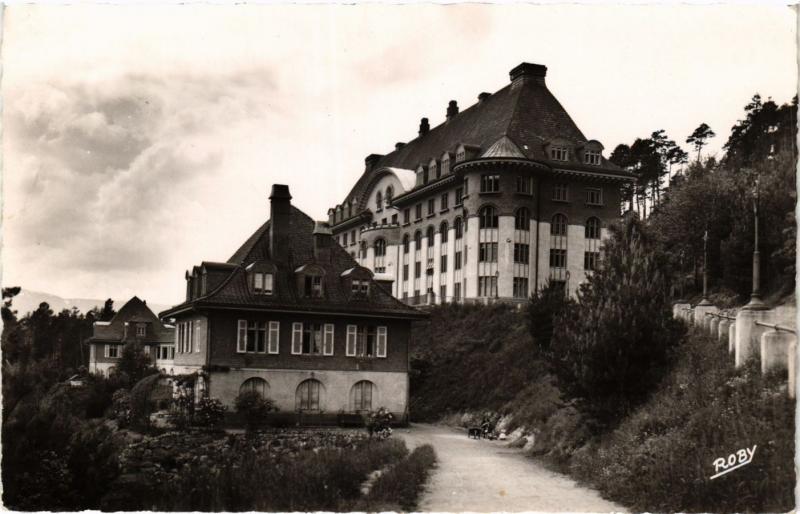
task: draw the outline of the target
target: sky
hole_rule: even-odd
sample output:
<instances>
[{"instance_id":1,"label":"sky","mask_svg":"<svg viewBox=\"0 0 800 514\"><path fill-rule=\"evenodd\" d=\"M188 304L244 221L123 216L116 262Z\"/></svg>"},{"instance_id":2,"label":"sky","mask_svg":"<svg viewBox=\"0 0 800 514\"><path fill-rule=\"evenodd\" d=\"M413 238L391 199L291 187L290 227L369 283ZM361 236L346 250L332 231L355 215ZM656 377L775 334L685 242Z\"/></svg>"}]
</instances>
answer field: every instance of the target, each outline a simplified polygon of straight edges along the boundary
<instances>
[{"instance_id":1,"label":"sky","mask_svg":"<svg viewBox=\"0 0 800 514\"><path fill-rule=\"evenodd\" d=\"M718 134L705 152L720 154L729 131L754 93L786 103L797 91L796 21L794 11L784 6L744 5L710 6L466 5L273 5L83 6L12 5L3 15L2 283L67 297L127 299L135 294L154 303L177 304L184 298L184 270L203 261L226 261L249 235L268 218L270 185L289 184L294 204L316 219L327 219L327 209L342 201L364 168L364 156L391 152L396 142L414 139L422 116L434 126L444 121L448 100L456 100L462 110L476 102L480 91L494 92L507 85L509 69L524 61L548 66L547 85L588 138L603 142L607 157L615 146L662 129L680 144L703 121Z\"/></svg>"}]
</instances>

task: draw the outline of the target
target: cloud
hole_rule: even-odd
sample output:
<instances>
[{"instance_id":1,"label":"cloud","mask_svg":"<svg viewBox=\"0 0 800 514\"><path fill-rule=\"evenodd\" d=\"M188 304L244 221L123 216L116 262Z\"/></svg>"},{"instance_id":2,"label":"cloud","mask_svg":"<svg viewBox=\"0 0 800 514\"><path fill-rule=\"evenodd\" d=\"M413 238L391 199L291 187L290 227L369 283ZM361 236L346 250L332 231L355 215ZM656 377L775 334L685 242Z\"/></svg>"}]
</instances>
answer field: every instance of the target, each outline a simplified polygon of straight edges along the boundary
<instances>
[{"instance_id":1,"label":"cloud","mask_svg":"<svg viewBox=\"0 0 800 514\"><path fill-rule=\"evenodd\" d=\"M203 209L195 199L209 186L209 177L219 172L228 151L220 134L265 113L264 94L277 89L272 76L266 69L250 69L226 73L150 75L141 72L90 83L48 82L6 92L5 189L5 245L17 266L79 276L92 272L145 271L163 260L177 236L174 229L191 223L192 214Z\"/></svg>"}]
</instances>

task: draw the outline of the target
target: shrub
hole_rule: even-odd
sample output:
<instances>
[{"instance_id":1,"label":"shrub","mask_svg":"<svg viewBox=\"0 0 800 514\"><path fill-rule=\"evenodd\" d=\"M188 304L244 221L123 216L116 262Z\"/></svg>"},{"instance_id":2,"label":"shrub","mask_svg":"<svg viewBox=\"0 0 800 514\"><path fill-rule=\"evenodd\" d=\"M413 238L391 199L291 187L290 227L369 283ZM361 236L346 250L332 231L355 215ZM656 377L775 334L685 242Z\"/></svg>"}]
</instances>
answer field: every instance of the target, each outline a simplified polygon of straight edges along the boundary
<instances>
[{"instance_id":1,"label":"shrub","mask_svg":"<svg viewBox=\"0 0 800 514\"><path fill-rule=\"evenodd\" d=\"M431 446L426 444L415 448L411 454L379 477L375 482L362 506L358 510L372 511L385 510L395 510L412 511L416 509L419 497L430 472L436 462L435 452ZM402 509L386 508L398 504Z\"/></svg>"},{"instance_id":2,"label":"shrub","mask_svg":"<svg viewBox=\"0 0 800 514\"><path fill-rule=\"evenodd\" d=\"M386 407L380 407L378 410L371 412L365 416L365 426L370 436L377 435L380 437L387 437L391 432L390 425L394 417Z\"/></svg>"},{"instance_id":3,"label":"shrub","mask_svg":"<svg viewBox=\"0 0 800 514\"><path fill-rule=\"evenodd\" d=\"M629 216L622 227L611 226L611 238L606 243L602 266L581 286L576 304L559 315L553 334L550 363L562 389L573 397L585 399L584 406L591 406L592 414L605 423L612 423L647 398L668 369L670 351L681 339L683 326L671 316L664 257L653 252L653 245L637 218Z\"/></svg>"},{"instance_id":4,"label":"shrub","mask_svg":"<svg viewBox=\"0 0 800 514\"><path fill-rule=\"evenodd\" d=\"M213 398L204 397L199 400L195 408L194 421L198 426L212 428L216 427L222 423L226 409L222 404L220 400Z\"/></svg>"},{"instance_id":5,"label":"shrub","mask_svg":"<svg viewBox=\"0 0 800 514\"><path fill-rule=\"evenodd\" d=\"M250 430L254 429L265 422L269 413L277 410L272 400L264 397L256 391L244 391L237 396L234 403L236 412L243 416L247 429Z\"/></svg>"},{"instance_id":6,"label":"shrub","mask_svg":"<svg viewBox=\"0 0 800 514\"><path fill-rule=\"evenodd\" d=\"M129 426L132 420L132 409L130 393L127 389L119 389L113 393L112 398L111 417L116 420L121 428Z\"/></svg>"}]
</instances>

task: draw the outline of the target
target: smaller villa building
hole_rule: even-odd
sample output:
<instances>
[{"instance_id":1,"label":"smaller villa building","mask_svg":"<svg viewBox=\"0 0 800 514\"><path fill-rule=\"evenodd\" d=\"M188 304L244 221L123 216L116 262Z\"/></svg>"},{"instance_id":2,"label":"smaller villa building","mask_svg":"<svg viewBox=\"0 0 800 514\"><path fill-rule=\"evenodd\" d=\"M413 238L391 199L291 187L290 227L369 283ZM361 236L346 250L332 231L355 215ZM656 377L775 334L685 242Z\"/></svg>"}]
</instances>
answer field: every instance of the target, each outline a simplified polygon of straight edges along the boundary
<instances>
[{"instance_id":1,"label":"smaller villa building","mask_svg":"<svg viewBox=\"0 0 800 514\"><path fill-rule=\"evenodd\" d=\"M122 307L109 322L96 321L93 326L93 334L87 341L90 347L89 372L108 376L110 369L119 362L124 345L131 342L138 342L143 348L144 352L152 358L156 367L163 373L174 374L174 327L162 323L158 317L147 307L146 302L134 296Z\"/></svg>"},{"instance_id":2,"label":"smaller villa building","mask_svg":"<svg viewBox=\"0 0 800 514\"><path fill-rule=\"evenodd\" d=\"M301 422L317 423L387 407L399 421L408 418L408 350L411 322L425 315L399 301L334 241L328 224L316 222L292 205L288 186L273 184L270 199L270 218L225 263L205 262L186 273L186 301L160 314L161 318L173 320L177 328L175 366L180 373L196 372L201 379L194 392L203 391L232 409L236 398L242 391L255 391L273 400L283 416L288 415Z\"/></svg>"}]
</instances>

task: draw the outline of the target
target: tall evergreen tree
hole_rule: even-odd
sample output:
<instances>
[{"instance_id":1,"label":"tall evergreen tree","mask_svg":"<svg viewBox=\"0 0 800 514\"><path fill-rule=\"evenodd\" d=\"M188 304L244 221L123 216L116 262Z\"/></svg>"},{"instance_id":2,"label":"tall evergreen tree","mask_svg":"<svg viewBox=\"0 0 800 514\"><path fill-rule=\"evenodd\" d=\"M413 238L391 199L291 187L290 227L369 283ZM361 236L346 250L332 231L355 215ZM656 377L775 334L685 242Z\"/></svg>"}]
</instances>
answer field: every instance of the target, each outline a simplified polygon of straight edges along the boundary
<instances>
[{"instance_id":1,"label":"tall evergreen tree","mask_svg":"<svg viewBox=\"0 0 800 514\"><path fill-rule=\"evenodd\" d=\"M707 145L709 139L715 137L716 135L710 127L705 123L703 123L696 128L690 136L686 139L686 143L693 145L697 154L697 160L699 163L702 148Z\"/></svg>"}]
</instances>

